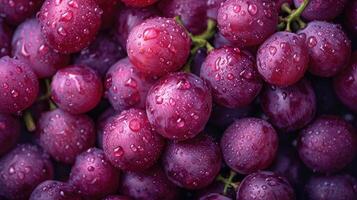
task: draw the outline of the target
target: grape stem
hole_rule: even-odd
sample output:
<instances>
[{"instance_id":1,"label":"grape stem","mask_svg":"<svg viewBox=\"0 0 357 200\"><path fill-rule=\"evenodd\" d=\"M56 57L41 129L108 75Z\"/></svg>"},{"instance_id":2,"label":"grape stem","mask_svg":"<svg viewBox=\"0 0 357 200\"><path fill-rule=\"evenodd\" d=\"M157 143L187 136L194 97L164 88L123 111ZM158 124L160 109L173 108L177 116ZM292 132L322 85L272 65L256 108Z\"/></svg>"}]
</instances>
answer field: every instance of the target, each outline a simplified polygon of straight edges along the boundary
<instances>
[{"instance_id":1,"label":"grape stem","mask_svg":"<svg viewBox=\"0 0 357 200\"><path fill-rule=\"evenodd\" d=\"M236 172L232 171L230 171L230 174L228 178L225 178L221 175L220 174L217 178L217 180L223 182L224 184L223 194L226 195L229 188L232 187L236 190L238 188L239 184L240 183L235 183L234 184L233 179L236 175Z\"/></svg>"},{"instance_id":2,"label":"grape stem","mask_svg":"<svg viewBox=\"0 0 357 200\"><path fill-rule=\"evenodd\" d=\"M285 12L289 14L287 17L282 19L283 22L278 25L278 28L280 28L285 24L286 24L286 28L285 31L289 31L290 32L292 31L291 27L292 23L296 21L301 29L306 27L306 23L302 21L301 16L302 12L304 11L307 6L309 2L309 0L304 0L302 4L296 10L292 10L289 8L289 4L285 3L282 5L281 9Z\"/></svg>"},{"instance_id":3,"label":"grape stem","mask_svg":"<svg viewBox=\"0 0 357 200\"><path fill-rule=\"evenodd\" d=\"M36 130L36 126L34 120L30 111L28 109L26 112L25 110L24 116L23 116L26 127L29 132L32 132Z\"/></svg>"},{"instance_id":4,"label":"grape stem","mask_svg":"<svg viewBox=\"0 0 357 200\"><path fill-rule=\"evenodd\" d=\"M51 95L51 84L49 79L45 79L44 82L45 80L46 93L40 97L39 96L38 101L48 100L46 101L48 101L50 110L53 110L57 108L53 101L50 99Z\"/></svg>"}]
</instances>

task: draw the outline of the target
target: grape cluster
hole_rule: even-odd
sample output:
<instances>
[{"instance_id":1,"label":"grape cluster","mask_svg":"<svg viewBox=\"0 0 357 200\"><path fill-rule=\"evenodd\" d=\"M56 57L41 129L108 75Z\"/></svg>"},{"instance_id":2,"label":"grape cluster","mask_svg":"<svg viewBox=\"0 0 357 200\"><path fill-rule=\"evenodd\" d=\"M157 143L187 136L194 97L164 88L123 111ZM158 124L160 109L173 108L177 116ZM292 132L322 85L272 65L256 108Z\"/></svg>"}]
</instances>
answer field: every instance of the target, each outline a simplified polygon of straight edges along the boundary
<instances>
[{"instance_id":1,"label":"grape cluster","mask_svg":"<svg viewBox=\"0 0 357 200\"><path fill-rule=\"evenodd\" d=\"M357 200L357 0L0 0L0 200Z\"/></svg>"}]
</instances>

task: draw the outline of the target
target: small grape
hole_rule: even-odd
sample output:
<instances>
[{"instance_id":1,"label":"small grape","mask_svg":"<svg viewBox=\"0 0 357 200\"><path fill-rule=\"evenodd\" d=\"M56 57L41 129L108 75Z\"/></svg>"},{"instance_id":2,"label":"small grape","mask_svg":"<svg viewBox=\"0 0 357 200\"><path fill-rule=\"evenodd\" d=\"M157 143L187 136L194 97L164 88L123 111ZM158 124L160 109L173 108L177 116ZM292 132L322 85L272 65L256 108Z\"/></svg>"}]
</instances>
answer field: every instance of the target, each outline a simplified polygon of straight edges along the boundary
<instances>
[{"instance_id":1,"label":"small grape","mask_svg":"<svg viewBox=\"0 0 357 200\"><path fill-rule=\"evenodd\" d=\"M75 189L73 187L66 183L58 181L51 180L47 180L38 185L32 193L29 199L30 200L79 200L83 199L79 195L75 193Z\"/></svg>"},{"instance_id":2,"label":"small grape","mask_svg":"<svg viewBox=\"0 0 357 200\"><path fill-rule=\"evenodd\" d=\"M302 17L307 20L309 21L318 20L325 20L329 21L332 20L338 16L343 10L348 0L310 0L309 3L305 9L302 13ZM294 3L296 7L298 7L302 4L304 0L294 0Z\"/></svg>"},{"instance_id":3,"label":"small grape","mask_svg":"<svg viewBox=\"0 0 357 200\"><path fill-rule=\"evenodd\" d=\"M44 0L30 0L32 1L26 0L0 0L0 16L4 18L5 18L6 22L13 25L17 25L19 24L36 13L37 11L41 6Z\"/></svg>"}]
</instances>

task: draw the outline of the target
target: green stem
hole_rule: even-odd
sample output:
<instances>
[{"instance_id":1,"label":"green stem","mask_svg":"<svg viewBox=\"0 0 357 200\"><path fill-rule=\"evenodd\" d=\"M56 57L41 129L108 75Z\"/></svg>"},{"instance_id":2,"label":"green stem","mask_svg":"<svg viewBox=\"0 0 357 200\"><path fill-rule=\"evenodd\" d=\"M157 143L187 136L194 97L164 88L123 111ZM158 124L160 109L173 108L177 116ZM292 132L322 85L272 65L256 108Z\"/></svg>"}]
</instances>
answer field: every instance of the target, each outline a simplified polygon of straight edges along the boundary
<instances>
[{"instance_id":1,"label":"green stem","mask_svg":"<svg viewBox=\"0 0 357 200\"><path fill-rule=\"evenodd\" d=\"M223 182L224 184L223 194L226 195L229 188L232 187L235 189L237 189L239 185L238 183L234 183L233 180L233 179L236 175L237 174L233 171L230 171L230 174L228 178L224 178L223 176L219 175L217 178L217 180Z\"/></svg>"},{"instance_id":2,"label":"green stem","mask_svg":"<svg viewBox=\"0 0 357 200\"><path fill-rule=\"evenodd\" d=\"M26 127L29 132L32 132L36 130L36 126L34 120L30 111L28 109L26 112L25 110L24 116L23 116Z\"/></svg>"},{"instance_id":3,"label":"green stem","mask_svg":"<svg viewBox=\"0 0 357 200\"><path fill-rule=\"evenodd\" d=\"M282 3L281 10L289 14L291 14L293 12L290 8L289 4L288 3L284 3L283 5Z\"/></svg>"},{"instance_id":4,"label":"green stem","mask_svg":"<svg viewBox=\"0 0 357 200\"><path fill-rule=\"evenodd\" d=\"M208 40L213 37L215 33L216 23L214 20L210 19L208 19L207 24L207 29L201 34L194 36L190 36L193 37L200 38L206 40Z\"/></svg>"},{"instance_id":5,"label":"green stem","mask_svg":"<svg viewBox=\"0 0 357 200\"><path fill-rule=\"evenodd\" d=\"M286 28L286 32L287 31L291 32L292 31L291 28L291 24L292 22L297 20L298 22L300 18L300 20L302 23L302 19L301 21L300 17L302 13L305 9L309 2L309 0L304 0L303 2L298 9L295 10L285 19L287 24ZM300 23L299 24L300 26Z\"/></svg>"}]
</instances>

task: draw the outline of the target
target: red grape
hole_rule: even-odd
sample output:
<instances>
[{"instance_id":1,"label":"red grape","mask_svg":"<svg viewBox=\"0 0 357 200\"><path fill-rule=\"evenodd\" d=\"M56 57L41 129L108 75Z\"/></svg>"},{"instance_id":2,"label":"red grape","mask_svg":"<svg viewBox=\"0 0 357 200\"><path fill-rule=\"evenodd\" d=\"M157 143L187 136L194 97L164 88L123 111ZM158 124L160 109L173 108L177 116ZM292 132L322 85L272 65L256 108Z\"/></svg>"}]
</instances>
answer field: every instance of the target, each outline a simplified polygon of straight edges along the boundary
<instances>
[{"instance_id":1,"label":"red grape","mask_svg":"<svg viewBox=\"0 0 357 200\"><path fill-rule=\"evenodd\" d=\"M131 197L136 200L174 200L178 199L179 191L177 187L168 180L165 174L161 168L157 166L155 166L143 172L127 172L123 174L122 182L120 190L120 193Z\"/></svg>"},{"instance_id":2,"label":"red grape","mask_svg":"<svg viewBox=\"0 0 357 200\"><path fill-rule=\"evenodd\" d=\"M351 43L346 34L341 29L340 25L337 25L326 22L315 21L309 23L306 28L299 32L300 36L306 38L306 45L308 46L310 58L309 71L313 74L318 76L329 77L334 76L344 68L348 64L351 53Z\"/></svg>"},{"instance_id":3,"label":"red grape","mask_svg":"<svg viewBox=\"0 0 357 200\"><path fill-rule=\"evenodd\" d=\"M128 6L132 7L136 7L140 8L142 7L146 7L153 4L157 2L159 0L121 0L122 2Z\"/></svg>"},{"instance_id":4,"label":"red grape","mask_svg":"<svg viewBox=\"0 0 357 200\"><path fill-rule=\"evenodd\" d=\"M67 184L59 181L49 180L47 180L38 185L32 193L29 199L30 200L79 200L83 199L79 195L74 193L74 188Z\"/></svg>"},{"instance_id":5,"label":"red grape","mask_svg":"<svg viewBox=\"0 0 357 200\"><path fill-rule=\"evenodd\" d=\"M200 76L209 83L212 89L212 93L214 102L222 106L230 108L240 108L249 105L259 93L262 87L262 80L255 66L255 59L250 53L241 51L238 48L224 47L211 51L202 65Z\"/></svg>"},{"instance_id":6,"label":"red grape","mask_svg":"<svg viewBox=\"0 0 357 200\"><path fill-rule=\"evenodd\" d=\"M318 20L332 20L338 16L343 10L348 0L309 0L309 3L305 9L302 13L302 17L305 19L309 21ZM294 3L296 7L300 6L304 0L294 0Z\"/></svg>"},{"instance_id":7,"label":"red grape","mask_svg":"<svg viewBox=\"0 0 357 200\"><path fill-rule=\"evenodd\" d=\"M198 77L190 73L179 72L167 75L154 84L149 91L147 98L146 111L150 122L158 133L167 138L178 140L183 140L195 137L198 134L203 130L210 116L212 104L212 99L209 86L202 80Z\"/></svg>"},{"instance_id":8,"label":"red grape","mask_svg":"<svg viewBox=\"0 0 357 200\"><path fill-rule=\"evenodd\" d=\"M220 194L216 193L213 193L209 194L199 198L199 200L232 200L232 199Z\"/></svg>"},{"instance_id":9,"label":"red grape","mask_svg":"<svg viewBox=\"0 0 357 200\"><path fill-rule=\"evenodd\" d=\"M90 198L94 198L103 197L109 194L113 193L118 189L119 183L119 173L109 162L105 156L104 151L96 148L90 148L85 152L81 153L76 159L75 163L72 168L70 174L69 183L75 187L80 195Z\"/></svg>"},{"instance_id":10,"label":"red grape","mask_svg":"<svg viewBox=\"0 0 357 200\"><path fill-rule=\"evenodd\" d=\"M82 50L79 55L75 60L75 64L84 65L96 70L101 76L105 76L108 69L117 61L122 58L126 57L126 52L111 36L104 34L100 34L96 39L89 47Z\"/></svg>"},{"instance_id":11,"label":"red grape","mask_svg":"<svg viewBox=\"0 0 357 200\"><path fill-rule=\"evenodd\" d=\"M0 59L0 113L16 113L24 110L32 105L36 99L39 91L39 83L36 75L29 66L21 61L6 56L1 58Z\"/></svg>"},{"instance_id":12,"label":"red grape","mask_svg":"<svg viewBox=\"0 0 357 200\"><path fill-rule=\"evenodd\" d=\"M274 3L270 0L226 0L221 6L218 11L218 15L217 19L218 23L218 27L222 35L230 41L233 42L240 47L253 46L259 45L265 41L269 36L275 32L278 21L278 11L277 11Z\"/></svg>"},{"instance_id":13,"label":"red grape","mask_svg":"<svg viewBox=\"0 0 357 200\"><path fill-rule=\"evenodd\" d=\"M272 172L266 171L256 172L245 177L241 183L237 192L237 199L252 200L277 200L275 199L284 200L294 200L295 196L294 191L292 187L285 177L280 176Z\"/></svg>"},{"instance_id":14,"label":"red grape","mask_svg":"<svg viewBox=\"0 0 357 200\"><path fill-rule=\"evenodd\" d=\"M179 16L182 21L184 26L188 29L189 32L193 34L197 34L201 33L205 30L207 25L206 20L207 22L207 16L206 12L207 8L207 4L205 0L160 0L158 7L165 17L172 17Z\"/></svg>"},{"instance_id":15,"label":"red grape","mask_svg":"<svg viewBox=\"0 0 357 200\"><path fill-rule=\"evenodd\" d=\"M20 123L17 119L10 115L2 114L0 112L0 156L4 155L6 153L13 147L14 147L18 140L20 136Z\"/></svg>"},{"instance_id":16,"label":"red grape","mask_svg":"<svg viewBox=\"0 0 357 200\"><path fill-rule=\"evenodd\" d=\"M149 90L154 83L154 79L138 71L130 62L127 58L123 58L125 59L120 60L111 67L107 73L106 78L105 84L106 92L106 96L110 102L114 109L119 110L135 107L145 109L146 97Z\"/></svg>"},{"instance_id":17,"label":"red grape","mask_svg":"<svg viewBox=\"0 0 357 200\"><path fill-rule=\"evenodd\" d=\"M174 20L175 19L157 17L157 18L148 19L132 29L128 37L127 48L128 56L130 60L138 70L150 75L161 76L180 69L186 61L190 53L191 40L185 29Z\"/></svg>"},{"instance_id":18,"label":"red grape","mask_svg":"<svg viewBox=\"0 0 357 200\"><path fill-rule=\"evenodd\" d=\"M31 19L26 21L19 25L14 34L12 41L12 55L23 61L30 66L39 78L49 77L55 74L58 69L63 67L67 65L69 61L69 55L60 54L51 49L46 43L42 35L40 25L36 19Z\"/></svg>"},{"instance_id":19,"label":"red grape","mask_svg":"<svg viewBox=\"0 0 357 200\"><path fill-rule=\"evenodd\" d=\"M357 1L355 0L351 0L349 4L346 6L345 15L345 24L348 29L355 35L357 34Z\"/></svg>"},{"instance_id":20,"label":"red grape","mask_svg":"<svg viewBox=\"0 0 357 200\"><path fill-rule=\"evenodd\" d=\"M167 176L172 182L181 187L188 189L199 189L207 186L212 183L219 172L221 167L221 161L222 161L220 149L218 144L214 142L212 138L204 134L193 138L194 139L178 142L170 142L167 147L163 156L163 166Z\"/></svg>"},{"instance_id":21,"label":"red grape","mask_svg":"<svg viewBox=\"0 0 357 200\"><path fill-rule=\"evenodd\" d=\"M46 0L43 5L38 15L38 18L42 27L42 32L48 44L53 48L61 53L65 53L67 54L77 52L86 47L93 41L100 27L102 11L98 6L95 0Z\"/></svg>"},{"instance_id":22,"label":"red grape","mask_svg":"<svg viewBox=\"0 0 357 200\"><path fill-rule=\"evenodd\" d=\"M307 45L306 47L305 42L305 38L300 37L296 34L288 32L277 32L264 42L260 47L257 54L257 67L259 72L267 82L274 85L283 86L288 86L293 84L299 81L303 76L308 67L309 58Z\"/></svg>"},{"instance_id":23,"label":"red grape","mask_svg":"<svg viewBox=\"0 0 357 200\"><path fill-rule=\"evenodd\" d=\"M1 18L0 21L0 58L4 56L9 56L11 52L11 44L12 32L10 28L10 26L9 28Z\"/></svg>"},{"instance_id":24,"label":"red grape","mask_svg":"<svg viewBox=\"0 0 357 200\"><path fill-rule=\"evenodd\" d=\"M354 111L357 112L357 59L350 64L351 65L341 73L335 77L334 82L334 88L335 92L341 101L347 106Z\"/></svg>"},{"instance_id":25,"label":"red grape","mask_svg":"<svg viewBox=\"0 0 357 200\"><path fill-rule=\"evenodd\" d=\"M264 112L268 117L270 122L275 126L284 132L290 132L304 127L314 118L316 111L316 99L314 91L309 81L303 79L297 83L288 87L283 88L272 86L267 86L263 91L260 96L260 100L261 106Z\"/></svg>"},{"instance_id":26,"label":"red grape","mask_svg":"<svg viewBox=\"0 0 357 200\"><path fill-rule=\"evenodd\" d=\"M152 130L151 126L144 111L137 109L130 109L107 119L104 129L103 136L103 148L106 156L115 167L127 171L127 170L134 171L142 171L154 165L159 158L164 147L165 142L163 138Z\"/></svg>"},{"instance_id":27,"label":"red grape","mask_svg":"<svg viewBox=\"0 0 357 200\"><path fill-rule=\"evenodd\" d=\"M314 171L325 173L331 173L342 169L353 160L357 152L357 137L355 129L349 124L339 117L331 116L321 116L311 124L302 130L298 142L298 149L300 157L307 166Z\"/></svg>"},{"instance_id":28,"label":"red grape","mask_svg":"<svg viewBox=\"0 0 357 200\"><path fill-rule=\"evenodd\" d=\"M0 16L4 18L10 24L16 25L19 24L25 20L25 19L30 17L35 14L42 4L44 0L0 0Z\"/></svg>"},{"instance_id":29,"label":"red grape","mask_svg":"<svg viewBox=\"0 0 357 200\"><path fill-rule=\"evenodd\" d=\"M43 115L40 117L38 124L38 132L39 142L42 147L57 161L65 163L70 164L74 163L76 156L87 149L93 146L95 142L95 133L94 124L90 118L85 115L72 115L66 112L58 109L41 114Z\"/></svg>"},{"instance_id":30,"label":"red grape","mask_svg":"<svg viewBox=\"0 0 357 200\"><path fill-rule=\"evenodd\" d=\"M28 199L32 192L36 187L37 185L46 180L53 178L53 168L52 164L48 155L44 153L41 149L36 146L28 144L23 144L18 146L0 160L0 195L8 199Z\"/></svg>"},{"instance_id":31,"label":"red grape","mask_svg":"<svg viewBox=\"0 0 357 200\"><path fill-rule=\"evenodd\" d=\"M53 76L53 80L51 84L51 90L52 98L57 105L63 110L68 112L72 114L79 114L87 112L91 110L100 102L103 92L103 88L101 80L99 75L92 69L84 66L80 66L74 65L61 69Z\"/></svg>"},{"instance_id":32,"label":"red grape","mask_svg":"<svg viewBox=\"0 0 357 200\"><path fill-rule=\"evenodd\" d=\"M278 147L278 137L273 127L266 121L256 118L245 118L234 121L234 123L227 128L221 140L221 148L224 159L227 165L234 170L242 174L249 174L256 171L267 168L274 160Z\"/></svg>"}]
</instances>

